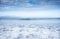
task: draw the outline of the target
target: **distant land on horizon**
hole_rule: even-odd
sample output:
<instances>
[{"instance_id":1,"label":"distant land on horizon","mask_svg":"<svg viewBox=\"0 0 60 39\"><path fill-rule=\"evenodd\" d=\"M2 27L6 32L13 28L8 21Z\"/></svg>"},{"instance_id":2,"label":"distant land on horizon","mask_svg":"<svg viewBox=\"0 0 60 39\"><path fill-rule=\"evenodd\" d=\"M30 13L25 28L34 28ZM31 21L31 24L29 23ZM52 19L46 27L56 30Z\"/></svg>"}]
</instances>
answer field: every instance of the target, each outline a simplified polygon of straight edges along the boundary
<instances>
[{"instance_id":1,"label":"distant land on horizon","mask_svg":"<svg viewBox=\"0 0 60 39\"><path fill-rule=\"evenodd\" d=\"M8 20L6 19L13 20L60 20L60 18L34 18L36 17L30 18L32 17L29 18L17 17L5 16L0 16L0 20L4 20L2 19L6 20L4 19Z\"/></svg>"}]
</instances>

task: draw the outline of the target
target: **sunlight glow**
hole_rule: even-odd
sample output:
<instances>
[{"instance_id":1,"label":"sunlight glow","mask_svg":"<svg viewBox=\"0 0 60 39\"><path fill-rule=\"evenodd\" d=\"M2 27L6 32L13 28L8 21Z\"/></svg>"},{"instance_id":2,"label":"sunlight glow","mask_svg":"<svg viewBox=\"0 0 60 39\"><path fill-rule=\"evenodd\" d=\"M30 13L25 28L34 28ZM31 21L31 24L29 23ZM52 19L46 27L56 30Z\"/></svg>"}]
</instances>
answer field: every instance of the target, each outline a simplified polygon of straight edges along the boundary
<instances>
[{"instance_id":1,"label":"sunlight glow","mask_svg":"<svg viewBox=\"0 0 60 39\"><path fill-rule=\"evenodd\" d=\"M60 11L55 10L51 11L53 10L47 11L41 11L37 10L39 11L15 11L11 12L13 11L9 12L10 11L6 12L0 13L1 15L0 16L9 16L18 17L29 18L29 17L34 18L53 18L60 17Z\"/></svg>"}]
</instances>

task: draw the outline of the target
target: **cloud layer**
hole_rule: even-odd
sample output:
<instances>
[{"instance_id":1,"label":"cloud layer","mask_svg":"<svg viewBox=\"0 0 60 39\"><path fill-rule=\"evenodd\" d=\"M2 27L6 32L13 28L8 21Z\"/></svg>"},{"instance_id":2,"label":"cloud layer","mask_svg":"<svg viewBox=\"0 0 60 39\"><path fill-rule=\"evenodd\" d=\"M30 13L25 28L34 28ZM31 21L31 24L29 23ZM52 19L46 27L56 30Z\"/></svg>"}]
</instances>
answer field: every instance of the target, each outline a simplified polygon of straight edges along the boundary
<instances>
[{"instance_id":1,"label":"cloud layer","mask_svg":"<svg viewBox=\"0 0 60 39\"><path fill-rule=\"evenodd\" d=\"M60 0L0 0L0 6L16 6L25 7L29 6L27 7L34 6L36 6L34 7L38 6L51 5L53 5L60 6Z\"/></svg>"},{"instance_id":2,"label":"cloud layer","mask_svg":"<svg viewBox=\"0 0 60 39\"><path fill-rule=\"evenodd\" d=\"M60 9L59 7L60 7L60 0L0 0L0 12L1 10L14 10L15 8L17 10L21 8L39 8L39 9L52 9L52 8L55 9L55 8L59 8ZM17 8L17 9L16 8Z\"/></svg>"},{"instance_id":3,"label":"cloud layer","mask_svg":"<svg viewBox=\"0 0 60 39\"><path fill-rule=\"evenodd\" d=\"M59 10L60 10L60 7L59 6L60 6L60 0L0 0L0 17L2 13L2 15L5 15L7 13L7 15L11 14L11 11L14 11L14 12L12 12L13 13L12 15L15 16L17 15L18 17L23 16L23 17L32 17L36 15L36 17L60 17L59 13L60 14L60 11ZM2 12L1 11L7 11L7 12L4 12L4 13ZM43 15L39 15L43 13ZM45 12L45 9L47 12ZM13 15L15 13L16 15ZM50 11L48 11L49 9ZM22 15L20 13L22 13ZM38 12L39 14L37 14ZM24 16L23 14L25 14ZM12 10L10 11L10 10ZM15 12L15 11L17 11ZM30 11L28 12L28 11ZM35 11L37 11L35 12ZM53 12L55 12L53 13ZM4 14L4 13L6 13ZM17 13L19 13L17 14ZM28 13L26 14L26 13ZM33 13L31 14L31 13ZM46 13L48 13L46 14ZM50 14L50 13L52 13ZM27 14L29 14L27 15ZM42 11L42 12L41 12ZM30 13L30 14L29 13ZM36 14L35 13L36 13ZM56 14L55 14L56 13ZM10 15L11 16L11 15ZM32 15L32 16L31 16Z\"/></svg>"}]
</instances>

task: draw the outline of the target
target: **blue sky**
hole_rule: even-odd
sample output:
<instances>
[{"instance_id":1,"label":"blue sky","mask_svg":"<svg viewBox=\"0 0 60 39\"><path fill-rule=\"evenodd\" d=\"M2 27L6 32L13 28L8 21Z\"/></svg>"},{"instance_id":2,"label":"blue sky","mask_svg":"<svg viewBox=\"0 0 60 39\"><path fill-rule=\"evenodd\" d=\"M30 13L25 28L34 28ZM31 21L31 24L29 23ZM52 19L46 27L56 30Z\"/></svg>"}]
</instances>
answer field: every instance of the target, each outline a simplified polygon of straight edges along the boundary
<instances>
[{"instance_id":1,"label":"blue sky","mask_svg":"<svg viewBox=\"0 0 60 39\"><path fill-rule=\"evenodd\" d=\"M25 17L23 18L28 17L41 17L42 19L42 17L46 18L44 17L53 18L60 17L60 0L4 0L6 1L2 0L0 2L0 16L8 16L21 17Z\"/></svg>"}]
</instances>

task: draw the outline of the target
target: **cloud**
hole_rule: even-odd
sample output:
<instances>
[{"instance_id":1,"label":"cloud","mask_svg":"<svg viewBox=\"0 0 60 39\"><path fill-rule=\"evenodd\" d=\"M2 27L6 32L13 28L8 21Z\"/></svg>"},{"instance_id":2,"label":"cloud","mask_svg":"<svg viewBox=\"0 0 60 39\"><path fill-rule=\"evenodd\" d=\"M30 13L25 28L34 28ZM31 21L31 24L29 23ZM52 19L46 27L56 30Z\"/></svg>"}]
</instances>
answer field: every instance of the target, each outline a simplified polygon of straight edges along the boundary
<instances>
[{"instance_id":1,"label":"cloud","mask_svg":"<svg viewBox=\"0 0 60 39\"><path fill-rule=\"evenodd\" d=\"M4 5L2 4L7 5L12 5L21 6L26 5L23 7L33 5L33 6L37 5L38 6L45 5L49 4L48 5L50 4L53 5L51 4L55 5L59 5L60 4L60 0L48 0L50 1L46 0L1 0L1 4ZM29 4L31 5L28 5Z\"/></svg>"},{"instance_id":2,"label":"cloud","mask_svg":"<svg viewBox=\"0 0 60 39\"><path fill-rule=\"evenodd\" d=\"M48 9L59 8L60 4L60 0L0 0L0 10L12 10L16 9L17 10L21 8L35 8L44 9Z\"/></svg>"}]
</instances>

